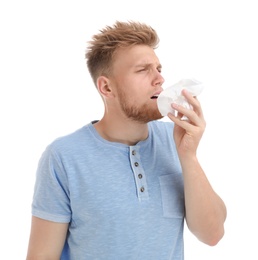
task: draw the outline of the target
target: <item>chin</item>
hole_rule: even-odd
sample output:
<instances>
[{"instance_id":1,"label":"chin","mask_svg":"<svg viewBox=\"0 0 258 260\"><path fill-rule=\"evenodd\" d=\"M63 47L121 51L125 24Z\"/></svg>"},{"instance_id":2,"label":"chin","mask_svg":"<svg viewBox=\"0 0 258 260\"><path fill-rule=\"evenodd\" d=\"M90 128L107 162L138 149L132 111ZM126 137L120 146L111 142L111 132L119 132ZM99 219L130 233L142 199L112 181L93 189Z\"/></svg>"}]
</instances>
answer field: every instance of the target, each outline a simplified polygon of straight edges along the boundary
<instances>
[{"instance_id":1,"label":"chin","mask_svg":"<svg viewBox=\"0 0 258 260\"><path fill-rule=\"evenodd\" d=\"M148 120L145 120L148 122L162 119L164 116L163 116L159 113L152 113L152 114L148 116Z\"/></svg>"},{"instance_id":2,"label":"chin","mask_svg":"<svg viewBox=\"0 0 258 260\"><path fill-rule=\"evenodd\" d=\"M157 112L155 112L152 114L153 120L158 120L163 118L164 116L163 117L159 111Z\"/></svg>"}]
</instances>

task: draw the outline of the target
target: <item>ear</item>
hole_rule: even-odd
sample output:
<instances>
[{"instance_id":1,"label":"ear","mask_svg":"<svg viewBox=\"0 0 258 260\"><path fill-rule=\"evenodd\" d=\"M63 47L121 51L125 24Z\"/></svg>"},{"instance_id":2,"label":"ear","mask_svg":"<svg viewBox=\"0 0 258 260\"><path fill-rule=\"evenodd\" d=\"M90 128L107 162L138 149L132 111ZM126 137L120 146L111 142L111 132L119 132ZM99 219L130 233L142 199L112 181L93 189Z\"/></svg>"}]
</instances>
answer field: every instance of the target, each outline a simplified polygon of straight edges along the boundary
<instances>
[{"instance_id":1,"label":"ear","mask_svg":"<svg viewBox=\"0 0 258 260\"><path fill-rule=\"evenodd\" d=\"M110 97L114 95L113 94L111 86L110 81L107 77L103 76L100 76L97 80L97 86L98 90L102 96L106 97Z\"/></svg>"}]
</instances>

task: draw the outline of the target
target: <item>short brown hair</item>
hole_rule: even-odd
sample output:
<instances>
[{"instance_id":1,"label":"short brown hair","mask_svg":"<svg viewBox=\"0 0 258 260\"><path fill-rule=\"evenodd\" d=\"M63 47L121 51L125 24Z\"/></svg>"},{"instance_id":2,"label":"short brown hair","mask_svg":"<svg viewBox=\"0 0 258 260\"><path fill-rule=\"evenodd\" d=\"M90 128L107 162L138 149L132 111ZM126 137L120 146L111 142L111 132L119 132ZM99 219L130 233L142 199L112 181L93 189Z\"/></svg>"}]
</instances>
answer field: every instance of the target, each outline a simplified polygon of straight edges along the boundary
<instances>
[{"instance_id":1,"label":"short brown hair","mask_svg":"<svg viewBox=\"0 0 258 260\"><path fill-rule=\"evenodd\" d=\"M116 21L113 26L106 26L104 29L100 30L100 33L93 35L92 40L88 42L88 46L86 52L85 57L87 61L87 67L95 85L96 85L97 78L101 75L107 76L111 73L113 56L117 49L120 48L129 47L135 45L146 45L152 47L153 49L158 48L159 38L155 30L151 27L143 23L135 22L131 21L125 22Z\"/></svg>"}]
</instances>

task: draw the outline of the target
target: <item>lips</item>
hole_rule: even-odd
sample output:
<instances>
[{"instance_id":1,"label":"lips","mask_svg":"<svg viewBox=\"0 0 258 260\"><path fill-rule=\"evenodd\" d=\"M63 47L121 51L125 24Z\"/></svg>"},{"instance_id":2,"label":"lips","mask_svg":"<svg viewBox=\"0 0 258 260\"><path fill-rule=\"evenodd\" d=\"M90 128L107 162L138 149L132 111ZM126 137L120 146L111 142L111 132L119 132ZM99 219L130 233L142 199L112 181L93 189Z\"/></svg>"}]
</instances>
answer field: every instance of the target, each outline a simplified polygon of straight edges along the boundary
<instances>
[{"instance_id":1,"label":"lips","mask_svg":"<svg viewBox=\"0 0 258 260\"><path fill-rule=\"evenodd\" d=\"M159 95L161 92L160 90L159 92L155 92L153 96L151 96L151 99L157 99Z\"/></svg>"}]
</instances>

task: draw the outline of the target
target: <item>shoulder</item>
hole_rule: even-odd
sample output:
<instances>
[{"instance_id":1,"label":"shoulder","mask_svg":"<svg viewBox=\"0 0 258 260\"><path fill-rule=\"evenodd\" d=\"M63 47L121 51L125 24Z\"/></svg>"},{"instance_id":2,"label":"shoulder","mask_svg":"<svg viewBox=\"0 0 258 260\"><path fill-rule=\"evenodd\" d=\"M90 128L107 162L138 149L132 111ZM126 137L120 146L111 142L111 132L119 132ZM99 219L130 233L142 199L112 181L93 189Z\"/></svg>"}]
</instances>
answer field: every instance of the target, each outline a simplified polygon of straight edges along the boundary
<instances>
[{"instance_id":1,"label":"shoulder","mask_svg":"<svg viewBox=\"0 0 258 260\"><path fill-rule=\"evenodd\" d=\"M161 134L163 133L167 133L171 134L171 131L173 131L174 125L174 123L170 121L169 122L165 121L151 121L149 124L150 129L154 132L152 133L157 133Z\"/></svg>"},{"instance_id":2,"label":"shoulder","mask_svg":"<svg viewBox=\"0 0 258 260\"><path fill-rule=\"evenodd\" d=\"M149 133L151 138L157 142L159 141L160 142L164 144L171 145L171 144L174 145L173 132L174 127L174 123L169 121L170 122L162 121L153 121L149 123Z\"/></svg>"},{"instance_id":3,"label":"shoulder","mask_svg":"<svg viewBox=\"0 0 258 260\"><path fill-rule=\"evenodd\" d=\"M92 124L90 123L66 135L58 137L48 144L45 150L49 153L58 155L63 154L68 154L75 153L76 151L80 152L78 151L86 146L85 143L88 147L89 142L92 138L91 129Z\"/></svg>"},{"instance_id":4,"label":"shoulder","mask_svg":"<svg viewBox=\"0 0 258 260\"><path fill-rule=\"evenodd\" d=\"M169 162L173 156L176 161L177 161L177 151L173 135L174 123L171 121L153 121L149 123L149 139L152 145L153 148L154 146L156 150L161 157L166 158L167 158Z\"/></svg>"}]
</instances>

